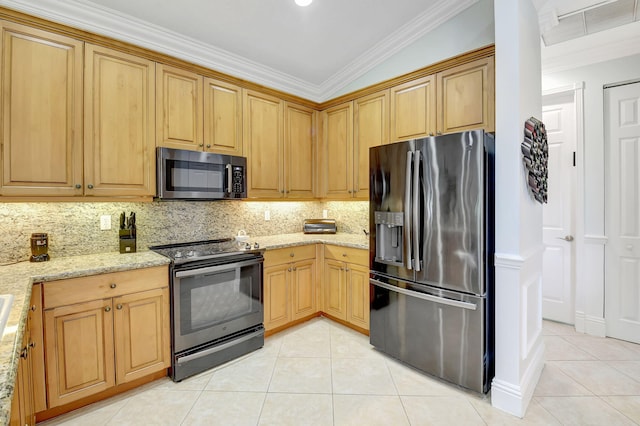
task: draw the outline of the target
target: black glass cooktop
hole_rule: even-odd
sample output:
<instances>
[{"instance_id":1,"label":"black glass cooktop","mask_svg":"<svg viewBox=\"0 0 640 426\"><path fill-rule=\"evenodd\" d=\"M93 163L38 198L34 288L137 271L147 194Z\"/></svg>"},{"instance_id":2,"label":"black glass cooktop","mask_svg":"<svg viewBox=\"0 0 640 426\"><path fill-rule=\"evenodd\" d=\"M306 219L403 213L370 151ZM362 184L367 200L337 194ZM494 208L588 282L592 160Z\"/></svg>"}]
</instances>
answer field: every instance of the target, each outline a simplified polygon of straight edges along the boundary
<instances>
[{"instance_id":1,"label":"black glass cooktop","mask_svg":"<svg viewBox=\"0 0 640 426\"><path fill-rule=\"evenodd\" d=\"M169 258L176 264L213 258L234 254L258 251L258 247L254 245L239 244L234 238L219 239L161 245L154 246L150 246L149 249Z\"/></svg>"}]
</instances>

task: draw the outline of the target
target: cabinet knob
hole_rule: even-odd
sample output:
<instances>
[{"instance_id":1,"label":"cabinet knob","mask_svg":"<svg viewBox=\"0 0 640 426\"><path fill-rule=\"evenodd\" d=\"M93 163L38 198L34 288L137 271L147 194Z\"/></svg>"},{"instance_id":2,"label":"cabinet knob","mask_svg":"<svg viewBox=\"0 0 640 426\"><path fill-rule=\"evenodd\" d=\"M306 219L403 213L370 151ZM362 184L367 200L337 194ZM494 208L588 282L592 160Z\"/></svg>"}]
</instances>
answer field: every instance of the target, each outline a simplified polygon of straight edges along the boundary
<instances>
[{"instance_id":1,"label":"cabinet knob","mask_svg":"<svg viewBox=\"0 0 640 426\"><path fill-rule=\"evenodd\" d=\"M207 148L211 148L211 145L209 144L206 145Z\"/></svg>"},{"instance_id":2,"label":"cabinet knob","mask_svg":"<svg viewBox=\"0 0 640 426\"><path fill-rule=\"evenodd\" d=\"M437 131L437 135L442 135L442 132L441 131Z\"/></svg>"},{"instance_id":3,"label":"cabinet knob","mask_svg":"<svg viewBox=\"0 0 640 426\"><path fill-rule=\"evenodd\" d=\"M82 187L82 185L80 184L76 184L75 187L77 189L81 189Z\"/></svg>"},{"instance_id":4,"label":"cabinet knob","mask_svg":"<svg viewBox=\"0 0 640 426\"><path fill-rule=\"evenodd\" d=\"M292 268L288 268L288 272L291 272L292 270Z\"/></svg>"},{"instance_id":5,"label":"cabinet knob","mask_svg":"<svg viewBox=\"0 0 640 426\"><path fill-rule=\"evenodd\" d=\"M292 251L290 254L290 257L294 257L295 255Z\"/></svg>"},{"instance_id":6,"label":"cabinet knob","mask_svg":"<svg viewBox=\"0 0 640 426\"><path fill-rule=\"evenodd\" d=\"M347 257L347 254L345 253L342 254L343 257Z\"/></svg>"},{"instance_id":7,"label":"cabinet knob","mask_svg":"<svg viewBox=\"0 0 640 426\"><path fill-rule=\"evenodd\" d=\"M350 194L354 192L352 190L348 190L348 194L349 192Z\"/></svg>"},{"instance_id":8,"label":"cabinet knob","mask_svg":"<svg viewBox=\"0 0 640 426\"><path fill-rule=\"evenodd\" d=\"M197 146L202 147L204 146L204 144L200 144Z\"/></svg>"},{"instance_id":9,"label":"cabinet knob","mask_svg":"<svg viewBox=\"0 0 640 426\"><path fill-rule=\"evenodd\" d=\"M31 341L29 344L29 348L35 348L36 344L34 341Z\"/></svg>"},{"instance_id":10,"label":"cabinet knob","mask_svg":"<svg viewBox=\"0 0 640 426\"><path fill-rule=\"evenodd\" d=\"M35 312L36 310L36 305L32 305L30 309Z\"/></svg>"},{"instance_id":11,"label":"cabinet knob","mask_svg":"<svg viewBox=\"0 0 640 426\"><path fill-rule=\"evenodd\" d=\"M121 304L117 304L116 307L119 311L120 310L123 308L123 305Z\"/></svg>"},{"instance_id":12,"label":"cabinet knob","mask_svg":"<svg viewBox=\"0 0 640 426\"><path fill-rule=\"evenodd\" d=\"M430 135L428 136L434 136L434 133L432 132L428 134Z\"/></svg>"},{"instance_id":13,"label":"cabinet knob","mask_svg":"<svg viewBox=\"0 0 640 426\"><path fill-rule=\"evenodd\" d=\"M87 185L88 189L93 189L94 188L93 184L89 184Z\"/></svg>"},{"instance_id":14,"label":"cabinet knob","mask_svg":"<svg viewBox=\"0 0 640 426\"><path fill-rule=\"evenodd\" d=\"M110 286L111 289L115 289L117 286L117 284L115 283L111 283Z\"/></svg>"},{"instance_id":15,"label":"cabinet knob","mask_svg":"<svg viewBox=\"0 0 640 426\"><path fill-rule=\"evenodd\" d=\"M293 267L293 271L296 271L298 269L295 267Z\"/></svg>"},{"instance_id":16,"label":"cabinet knob","mask_svg":"<svg viewBox=\"0 0 640 426\"><path fill-rule=\"evenodd\" d=\"M109 312L111 311L111 307L110 306L106 306L104 310L106 311L104 312Z\"/></svg>"},{"instance_id":17,"label":"cabinet knob","mask_svg":"<svg viewBox=\"0 0 640 426\"><path fill-rule=\"evenodd\" d=\"M28 349L29 348L25 347L21 350L20 356L21 358L26 359L28 356Z\"/></svg>"},{"instance_id":18,"label":"cabinet knob","mask_svg":"<svg viewBox=\"0 0 640 426\"><path fill-rule=\"evenodd\" d=\"M349 272L350 270L347 266L345 269L346 272Z\"/></svg>"}]
</instances>

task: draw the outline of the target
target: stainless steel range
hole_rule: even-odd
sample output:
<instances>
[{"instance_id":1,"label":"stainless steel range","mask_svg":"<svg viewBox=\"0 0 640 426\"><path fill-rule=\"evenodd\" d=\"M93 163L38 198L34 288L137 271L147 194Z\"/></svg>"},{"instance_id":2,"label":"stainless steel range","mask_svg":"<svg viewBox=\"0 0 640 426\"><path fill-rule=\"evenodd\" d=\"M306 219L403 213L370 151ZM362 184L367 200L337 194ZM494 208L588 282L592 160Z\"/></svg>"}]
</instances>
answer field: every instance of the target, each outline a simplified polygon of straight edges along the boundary
<instances>
[{"instance_id":1,"label":"stainless steel range","mask_svg":"<svg viewBox=\"0 0 640 426\"><path fill-rule=\"evenodd\" d=\"M262 347L264 342L262 283L263 263L263 251L256 246L247 245L241 248L233 238L154 246L149 249L172 259L170 267L172 348L172 380L178 381Z\"/></svg>"}]
</instances>

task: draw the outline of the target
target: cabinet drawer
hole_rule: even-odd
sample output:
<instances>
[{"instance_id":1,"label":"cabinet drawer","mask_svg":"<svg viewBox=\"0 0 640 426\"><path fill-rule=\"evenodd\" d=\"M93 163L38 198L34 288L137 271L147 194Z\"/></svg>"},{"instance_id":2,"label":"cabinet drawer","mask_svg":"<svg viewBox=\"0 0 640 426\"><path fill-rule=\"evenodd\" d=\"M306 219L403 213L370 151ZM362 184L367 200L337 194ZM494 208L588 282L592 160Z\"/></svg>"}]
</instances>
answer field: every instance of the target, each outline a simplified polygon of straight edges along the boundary
<instances>
[{"instance_id":1,"label":"cabinet drawer","mask_svg":"<svg viewBox=\"0 0 640 426\"><path fill-rule=\"evenodd\" d=\"M325 258L330 259L338 260L360 265L369 268L369 253L367 250L333 245L325 245Z\"/></svg>"},{"instance_id":2,"label":"cabinet drawer","mask_svg":"<svg viewBox=\"0 0 640 426\"><path fill-rule=\"evenodd\" d=\"M315 244L309 244L311 245L297 246L272 250L267 250L264 255L265 263L269 266L297 261L307 259L314 259L316 256L316 251Z\"/></svg>"},{"instance_id":3,"label":"cabinet drawer","mask_svg":"<svg viewBox=\"0 0 640 426\"><path fill-rule=\"evenodd\" d=\"M96 275L43 283L44 309L101 299L109 298L126 294L164 287L168 287L168 270L166 265L155 267Z\"/></svg>"}]
</instances>

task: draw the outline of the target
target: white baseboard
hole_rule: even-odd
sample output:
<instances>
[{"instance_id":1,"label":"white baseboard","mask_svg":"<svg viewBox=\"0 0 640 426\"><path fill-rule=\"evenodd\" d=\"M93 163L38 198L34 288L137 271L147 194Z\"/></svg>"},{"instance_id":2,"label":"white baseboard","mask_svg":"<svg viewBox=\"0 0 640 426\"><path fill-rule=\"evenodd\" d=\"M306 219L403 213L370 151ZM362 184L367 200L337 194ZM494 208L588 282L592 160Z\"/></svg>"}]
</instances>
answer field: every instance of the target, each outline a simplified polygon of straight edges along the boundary
<instances>
[{"instance_id":1,"label":"white baseboard","mask_svg":"<svg viewBox=\"0 0 640 426\"><path fill-rule=\"evenodd\" d=\"M531 400L544 366L544 343L540 338L534 352L531 356L531 361L523 375L519 384L515 384L495 379L492 380L491 399L492 406L515 416L523 418L526 412L528 405Z\"/></svg>"},{"instance_id":2,"label":"white baseboard","mask_svg":"<svg viewBox=\"0 0 640 426\"><path fill-rule=\"evenodd\" d=\"M591 335L601 337L606 337L606 323L604 318L600 317L585 315L585 333Z\"/></svg>"},{"instance_id":3,"label":"white baseboard","mask_svg":"<svg viewBox=\"0 0 640 426\"><path fill-rule=\"evenodd\" d=\"M576 311L575 314L575 329L576 331L581 333L585 333L585 316L584 312L580 311Z\"/></svg>"}]
</instances>

